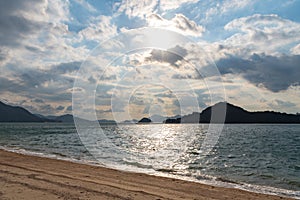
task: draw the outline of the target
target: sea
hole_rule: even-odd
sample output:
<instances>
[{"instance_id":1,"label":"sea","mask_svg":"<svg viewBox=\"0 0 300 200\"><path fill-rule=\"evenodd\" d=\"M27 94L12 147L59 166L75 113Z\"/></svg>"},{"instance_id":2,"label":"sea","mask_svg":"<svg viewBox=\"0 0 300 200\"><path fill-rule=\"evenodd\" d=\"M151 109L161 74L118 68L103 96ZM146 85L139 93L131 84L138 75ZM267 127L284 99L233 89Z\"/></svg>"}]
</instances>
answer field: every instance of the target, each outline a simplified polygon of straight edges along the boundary
<instances>
[{"instance_id":1,"label":"sea","mask_svg":"<svg viewBox=\"0 0 300 200\"><path fill-rule=\"evenodd\" d=\"M87 164L96 165L128 171L139 172L155 175L175 178L218 186L241 189L260 193L280 195L300 199L300 125L295 124L225 124L216 143L211 147L210 151L205 153L201 152L201 146L209 130L209 125L203 124L120 124L114 125L90 126L85 129L80 129L71 123L0 123L0 149L19 153L65 160Z\"/></svg>"}]
</instances>

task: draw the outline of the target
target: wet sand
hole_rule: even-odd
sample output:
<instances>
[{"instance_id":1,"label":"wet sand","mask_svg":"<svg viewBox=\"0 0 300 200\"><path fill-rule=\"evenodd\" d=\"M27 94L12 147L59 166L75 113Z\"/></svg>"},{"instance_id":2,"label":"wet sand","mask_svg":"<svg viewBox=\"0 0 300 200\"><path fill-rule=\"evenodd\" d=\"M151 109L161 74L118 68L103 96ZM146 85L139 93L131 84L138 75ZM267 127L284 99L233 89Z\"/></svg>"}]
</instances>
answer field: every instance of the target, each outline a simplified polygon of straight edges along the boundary
<instances>
[{"instance_id":1,"label":"wet sand","mask_svg":"<svg viewBox=\"0 0 300 200\"><path fill-rule=\"evenodd\" d=\"M46 158L19 154L0 150L0 200L10 200L14 199L19 200L23 199L27 200L38 199L48 200L57 199L71 200L86 199L92 200L113 199L138 199L145 200L152 199L156 200L169 199L199 199L203 200L218 199L236 199L240 200L253 199L275 200L278 199L288 199L288 198L249 192L237 189L232 189L212 186L191 182L169 178L160 177L137 173L126 172L95 166L81 164L65 161Z\"/></svg>"}]
</instances>

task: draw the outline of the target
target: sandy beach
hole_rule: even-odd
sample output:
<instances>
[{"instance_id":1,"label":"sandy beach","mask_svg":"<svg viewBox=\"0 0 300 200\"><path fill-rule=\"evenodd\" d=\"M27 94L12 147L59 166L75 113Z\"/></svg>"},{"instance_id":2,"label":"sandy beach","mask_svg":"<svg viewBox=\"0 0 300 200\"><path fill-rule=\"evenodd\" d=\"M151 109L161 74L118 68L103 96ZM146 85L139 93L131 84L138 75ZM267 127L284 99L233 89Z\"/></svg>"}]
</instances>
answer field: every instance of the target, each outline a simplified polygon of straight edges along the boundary
<instances>
[{"instance_id":1,"label":"sandy beach","mask_svg":"<svg viewBox=\"0 0 300 200\"><path fill-rule=\"evenodd\" d=\"M237 189L231 189L212 186L191 182L169 178L160 177L137 173L133 173L100 167L81 164L65 161L19 154L0 150L0 200L41 199L45 200L50 199L87 199L91 200L108 199L157 199L203 199L207 200L212 199L267 199L271 200L280 199L289 199L282 197L253 193Z\"/></svg>"}]
</instances>

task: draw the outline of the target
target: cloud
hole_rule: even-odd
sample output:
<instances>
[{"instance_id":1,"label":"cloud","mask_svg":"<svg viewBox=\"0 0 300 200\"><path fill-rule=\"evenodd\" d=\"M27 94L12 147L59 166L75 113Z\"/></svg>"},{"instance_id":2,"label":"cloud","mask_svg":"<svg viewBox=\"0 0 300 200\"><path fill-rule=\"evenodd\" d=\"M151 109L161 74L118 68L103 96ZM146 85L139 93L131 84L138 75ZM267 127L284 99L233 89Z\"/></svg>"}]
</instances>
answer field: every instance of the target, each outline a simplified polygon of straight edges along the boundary
<instances>
[{"instance_id":1,"label":"cloud","mask_svg":"<svg viewBox=\"0 0 300 200\"><path fill-rule=\"evenodd\" d=\"M66 9L66 4L60 1L56 1L50 4L45 0L41 1L29 0L27 1L18 0L14 1L2 1L0 4L0 30L1 28L0 39L1 45L10 46L17 46L23 43L24 40L37 34L51 24L48 23L51 21L57 24L62 20L66 20L68 13Z\"/></svg>"},{"instance_id":2,"label":"cloud","mask_svg":"<svg viewBox=\"0 0 300 200\"><path fill-rule=\"evenodd\" d=\"M1 86L0 89L0 93L3 93L9 91L9 92L13 92L18 93L24 91L24 89L21 85L17 83L13 80L6 77L0 77Z\"/></svg>"},{"instance_id":3,"label":"cloud","mask_svg":"<svg viewBox=\"0 0 300 200\"><path fill-rule=\"evenodd\" d=\"M289 44L294 43L300 40L300 24L280 17L274 14L266 15L256 14L251 16L235 19L227 24L225 25L224 29L228 31L236 31L238 32L226 40L224 44L235 46L241 46L254 52L259 53L259 52L272 53L277 52L278 48Z\"/></svg>"},{"instance_id":4,"label":"cloud","mask_svg":"<svg viewBox=\"0 0 300 200\"><path fill-rule=\"evenodd\" d=\"M103 41L117 34L117 26L113 24L112 23L112 17L108 16L97 16L99 17L92 18L90 24L84 29L79 32L79 36L81 40L93 40L99 42Z\"/></svg>"},{"instance_id":5,"label":"cloud","mask_svg":"<svg viewBox=\"0 0 300 200\"><path fill-rule=\"evenodd\" d=\"M258 86L262 86L273 92L279 92L285 90L287 90L290 86L299 85L299 79L300 73L299 69L300 61L300 55L282 55L277 57L263 54L259 55L254 53L251 58L246 60L242 58L231 56L227 58L221 59L216 63L222 75L223 74L238 74L242 75L245 79L254 84Z\"/></svg>"},{"instance_id":6,"label":"cloud","mask_svg":"<svg viewBox=\"0 0 300 200\"><path fill-rule=\"evenodd\" d=\"M46 0L37 1L33 0L23 1L17 0L15 1L1 2L0 15L0 27L1 31L0 36L0 42L2 46L0 48L0 66L10 65L39 69L50 64L57 64L63 62L69 62L81 59L87 55L87 49L83 46L73 46L75 36L73 32L70 32L68 24L70 23L71 17L69 11L69 1L63 1L59 0L54 2L49 2Z\"/></svg>"},{"instance_id":7,"label":"cloud","mask_svg":"<svg viewBox=\"0 0 300 200\"><path fill-rule=\"evenodd\" d=\"M168 51L158 50L155 49L151 51L150 56L145 58L145 61L148 62L161 62L170 64L170 65L178 68L181 66L178 63L178 61L182 60L184 58L180 55L176 54L171 51ZM184 53L183 56L187 54L185 53Z\"/></svg>"},{"instance_id":8,"label":"cloud","mask_svg":"<svg viewBox=\"0 0 300 200\"><path fill-rule=\"evenodd\" d=\"M44 100L40 99L33 99L32 102L39 103L44 103Z\"/></svg>"},{"instance_id":9,"label":"cloud","mask_svg":"<svg viewBox=\"0 0 300 200\"><path fill-rule=\"evenodd\" d=\"M0 6L0 28L1 30L0 35L0 39L1 45L12 46L16 45L31 34L38 30L41 26L40 22L35 22L28 19L25 16L21 15L22 11L27 10L34 11L34 6L31 7L30 4L38 7L44 4L42 1L34 3L35 2L18 0L16 1L1 1Z\"/></svg>"},{"instance_id":10,"label":"cloud","mask_svg":"<svg viewBox=\"0 0 300 200\"><path fill-rule=\"evenodd\" d=\"M122 0L122 2L118 10L118 13L124 13L131 19L135 17L143 18L151 13L152 13L155 11L158 4L158 0L129 0L131 1L126 0Z\"/></svg>"},{"instance_id":11,"label":"cloud","mask_svg":"<svg viewBox=\"0 0 300 200\"><path fill-rule=\"evenodd\" d=\"M83 62L77 61L72 61L74 62L62 63L55 65L52 67L51 68L50 74L54 72L56 75L54 76L58 75L67 74L65 73L70 73L78 71L82 63Z\"/></svg>"},{"instance_id":12,"label":"cloud","mask_svg":"<svg viewBox=\"0 0 300 200\"><path fill-rule=\"evenodd\" d=\"M300 33L300 23L293 21L290 13L282 14L285 10L282 5L268 9L262 8L262 4L257 1L245 0L200 1L196 0L129 0L109 2L114 4L115 13L110 13L108 2L95 3L87 0L58 1L39 0L0 1L0 66L1 70L0 81L0 91L1 97L17 104L21 103L34 111L47 113L66 112L71 111L72 91L88 91L84 84L94 85L99 84L104 87L103 91L97 91L101 100L97 105L108 112L111 107L110 100L114 98L117 106L112 109L122 112L127 109L123 96L113 94L111 89L118 85L117 89L125 93L129 91L138 85L158 82L174 90L174 94L165 92L158 93L154 92L157 102L171 105L170 101L180 97L175 96L177 91L190 91L190 86L194 89L200 89L205 87L199 75L189 63L194 61L200 67L207 66L209 56L215 60L223 76L232 82L223 82L237 102L241 100L248 106L249 100L256 95L254 91L251 95L243 95L252 90L264 91L268 97L273 96L272 100L265 101L264 106L271 103L284 111L283 107L290 110L295 109L292 104L298 105L299 99L295 94L299 93L299 78ZM75 75L83 60L89 55L91 49L100 42L128 29L140 28L144 26L151 26L174 31L194 39L205 51L198 50L190 45L177 46L166 51L156 50L148 50L120 59L111 70L105 71L102 78L99 63L121 55L110 52L93 59L92 67L86 70L79 79L83 80L80 87L72 89ZM133 40L127 40L123 43L114 41L105 46L104 50L124 50L130 41L146 43L137 37ZM201 108L210 103L210 99L203 93L197 93L202 103ZM201 74L218 84L217 80L210 76L215 74L208 73L200 68ZM136 101L136 105L148 103ZM238 89L244 92L235 93ZM261 13L275 13L279 14L263 14ZM166 108L172 110L175 106ZM257 103L256 108L262 105ZM161 35L156 36L159 40ZM132 115L137 116L138 112Z\"/></svg>"},{"instance_id":13,"label":"cloud","mask_svg":"<svg viewBox=\"0 0 300 200\"><path fill-rule=\"evenodd\" d=\"M200 0L171 0L173 1L167 0L160 0L160 6L159 4L160 9L164 11L171 10L179 8L184 4L191 4L196 3Z\"/></svg>"},{"instance_id":14,"label":"cloud","mask_svg":"<svg viewBox=\"0 0 300 200\"><path fill-rule=\"evenodd\" d=\"M171 92L173 91L164 91L163 93L159 93L154 96L156 97L169 98L173 98L176 96Z\"/></svg>"},{"instance_id":15,"label":"cloud","mask_svg":"<svg viewBox=\"0 0 300 200\"><path fill-rule=\"evenodd\" d=\"M179 68L182 66L182 62L184 62L184 58L187 54L187 53L186 49L178 45L174 47L166 50L154 49L149 52L139 53L133 54L128 57L130 65L139 66L144 65L157 63L155 64L165 64L169 65L173 67ZM135 72L138 74L141 74L141 68L136 68Z\"/></svg>"},{"instance_id":16,"label":"cloud","mask_svg":"<svg viewBox=\"0 0 300 200\"><path fill-rule=\"evenodd\" d=\"M63 83L63 84L59 86L59 88L63 88L67 87L71 88L73 83L73 78L69 77L68 75L73 73L77 71L79 68L81 64L81 62L71 62L69 63L61 63L57 65L49 66L48 69L43 69L38 70L34 69L29 69L15 68L13 74L13 75L18 78L14 81L22 85L24 90L25 91L32 88L38 87L47 88L51 88L52 85L55 85L56 82Z\"/></svg>"},{"instance_id":17,"label":"cloud","mask_svg":"<svg viewBox=\"0 0 300 200\"><path fill-rule=\"evenodd\" d=\"M276 109L284 107L287 108L296 108L297 105L294 103L288 101L284 101L277 99L273 100L270 104L269 102L269 106Z\"/></svg>"},{"instance_id":18,"label":"cloud","mask_svg":"<svg viewBox=\"0 0 300 200\"><path fill-rule=\"evenodd\" d=\"M204 26L199 25L195 22L187 18L185 15L181 14L177 14L170 20L165 19L159 15L157 14L152 14L146 18L148 26L155 27L159 27L170 30L175 31L184 35L198 37L202 36L202 34L205 30Z\"/></svg>"},{"instance_id":19,"label":"cloud","mask_svg":"<svg viewBox=\"0 0 300 200\"><path fill-rule=\"evenodd\" d=\"M130 19L137 17L143 19L150 14L161 12L165 12L164 13L168 11L177 9L183 6L184 5L196 3L200 0L175 0L171 1L167 0L124 0L120 3L121 4L117 3L115 4L120 5L118 11L118 13L125 13L129 18Z\"/></svg>"},{"instance_id":20,"label":"cloud","mask_svg":"<svg viewBox=\"0 0 300 200\"><path fill-rule=\"evenodd\" d=\"M76 2L81 6L83 7L90 12L95 13L93 12L97 12L97 9L90 4L85 0L75 0L75 2Z\"/></svg>"},{"instance_id":21,"label":"cloud","mask_svg":"<svg viewBox=\"0 0 300 200\"><path fill-rule=\"evenodd\" d=\"M181 79L179 80L186 79L202 79L202 77L195 71L194 73L190 74L175 74L171 77L174 79Z\"/></svg>"},{"instance_id":22,"label":"cloud","mask_svg":"<svg viewBox=\"0 0 300 200\"><path fill-rule=\"evenodd\" d=\"M12 52L9 48L3 46L1 47L0 48L0 67L3 66L5 66L12 58L13 57Z\"/></svg>"},{"instance_id":23,"label":"cloud","mask_svg":"<svg viewBox=\"0 0 300 200\"><path fill-rule=\"evenodd\" d=\"M72 62L68 63L63 63L55 65L49 66L45 69L31 69L19 67L14 67L12 70L10 75L5 77L0 76L1 87L0 88L0 92L2 96L11 96L13 99L16 94L19 99L14 99L17 101L29 100L27 101L32 103L26 103L26 108L30 108L32 111L40 113L51 114L46 112L56 113L54 111L61 111L65 109L56 109L58 108L62 108L56 105L58 103L65 107L64 103L70 103L72 100L72 94L70 89L73 87L73 83L74 79L69 75L76 72L79 68L81 62Z\"/></svg>"},{"instance_id":24,"label":"cloud","mask_svg":"<svg viewBox=\"0 0 300 200\"><path fill-rule=\"evenodd\" d=\"M296 55L300 55L300 44L299 44L295 46L289 51L293 54Z\"/></svg>"},{"instance_id":25,"label":"cloud","mask_svg":"<svg viewBox=\"0 0 300 200\"><path fill-rule=\"evenodd\" d=\"M205 13L205 19L208 20L213 20L213 17L218 16L222 16L229 13L232 13L233 11L242 9L249 6L252 2L253 4L253 0L225 0L221 2L215 0L214 5L213 5L208 8Z\"/></svg>"},{"instance_id":26,"label":"cloud","mask_svg":"<svg viewBox=\"0 0 300 200\"><path fill-rule=\"evenodd\" d=\"M50 114L57 113L55 111L56 109L52 106L49 104L44 104L46 105L39 106L38 109L39 112Z\"/></svg>"}]
</instances>

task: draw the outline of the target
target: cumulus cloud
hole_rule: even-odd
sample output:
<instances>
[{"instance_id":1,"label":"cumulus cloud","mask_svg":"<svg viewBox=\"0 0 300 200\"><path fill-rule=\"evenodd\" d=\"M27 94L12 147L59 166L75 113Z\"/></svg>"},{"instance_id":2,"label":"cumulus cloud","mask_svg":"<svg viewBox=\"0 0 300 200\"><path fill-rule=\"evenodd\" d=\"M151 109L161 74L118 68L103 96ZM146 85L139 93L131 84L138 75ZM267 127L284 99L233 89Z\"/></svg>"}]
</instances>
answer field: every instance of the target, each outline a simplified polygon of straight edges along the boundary
<instances>
[{"instance_id":1,"label":"cumulus cloud","mask_svg":"<svg viewBox=\"0 0 300 200\"><path fill-rule=\"evenodd\" d=\"M117 32L117 28L116 25L112 24L111 19L112 21L112 17L108 16L99 16L97 17L92 19L88 27L84 29L79 32L79 36L82 41L82 39L89 40L93 40L99 42L103 41L109 38L114 36Z\"/></svg>"},{"instance_id":2,"label":"cumulus cloud","mask_svg":"<svg viewBox=\"0 0 300 200\"><path fill-rule=\"evenodd\" d=\"M182 14L177 14L170 20L165 19L159 15L157 14L152 14L148 17L147 18L147 22L149 26L154 27L160 27L166 29L167 29L178 32L184 35L191 36L200 37L205 30L205 28L204 27L189 19L185 16Z\"/></svg>"},{"instance_id":3,"label":"cumulus cloud","mask_svg":"<svg viewBox=\"0 0 300 200\"><path fill-rule=\"evenodd\" d=\"M118 10L118 13L122 13L123 12L130 18L138 17L143 18L156 10L156 6L158 5L158 0L129 0L131 1L126 0L122 0L122 2Z\"/></svg>"},{"instance_id":4,"label":"cumulus cloud","mask_svg":"<svg viewBox=\"0 0 300 200\"><path fill-rule=\"evenodd\" d=\"M296 42L300 40L300 34L299 30L300 28L300 24L280 17L277 15L272 14L268 15L256 14L251 16L235 19L227 24L224 28L228 31L236 31L238 32L226 40L225 44L236 46L242 46L247 49L257 52L263 52L272 53L276 52L277 48Z\"/></svg>"},{"instance_id":5,"label":"cumulus cloud","mask_svg":"<svg viewBox=\"0 0 300 200\"><path fill-rule=\"evenodd\" d=\"M74 37L73 33L70 32L67 24L70 16L69 11L69 1L60 1L60 0L50 3L46 0L38 1L33 0L25 1L18 1L1 2L0 19L0 27L1 31L0 36L0 42L2 46L0 48L0 65L4 66L7 65L21 66L24 68L42 68L46 65L82 59L87 53L85 47L79 46L76 47L72 46L70 37Z\"/></svg>"}]
</instances>

